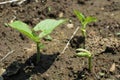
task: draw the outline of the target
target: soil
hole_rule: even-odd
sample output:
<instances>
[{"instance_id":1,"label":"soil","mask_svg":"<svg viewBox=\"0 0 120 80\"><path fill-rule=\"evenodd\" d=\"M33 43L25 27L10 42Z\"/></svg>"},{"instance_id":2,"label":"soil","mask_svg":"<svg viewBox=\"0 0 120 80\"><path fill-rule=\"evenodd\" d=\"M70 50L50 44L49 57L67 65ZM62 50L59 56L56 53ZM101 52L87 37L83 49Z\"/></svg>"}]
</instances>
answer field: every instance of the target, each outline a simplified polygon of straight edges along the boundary
<instances>
[{"instance_id":1,"label":"soil","mask_svg":"<svg viewBox=\"0 0 120 80\"><path fill-rule=\"evenodd\" d=\"M0 68L4 69L7 71L2 75L4 79L5 80L120 80L120 36L115 35L117 34L115 33L120 32L120 0L38 0L38 3L34 0L27 0L20 5L19 6L16 2L14 3L9 3L1 5L0 6L0 59L1 59L10 52L13 51L10 55L0 62ZM53 39L54 40L50 41L42 40L42 43L44 43L45 47L41 52L41 59L39 63L40 64L35 64L36 60L36 48L34 42L33 42L25 36L17 31L9 27L7 27L3 24L11 22L15 20L20 20L26 23L31 26L35 26L36 24L42 20L46 19L47 18L51 18L56 19L65 18L70 19L70 22L66 22L66 23L56 28L51 35ZM81 57L77 57L75 56L76 52L76 49L79 48L79 44L81 44L82 39L80 30L79 30L70 43L70 44L66 50L63 54L61 53L65 46L77 27L81 25L77 18L76 17L73 12L73 10L78 10L85 14L87 16L93 16L97 18L98 20L97 22L89 24L87 28L87 37L85 40L85 45L86 49L90 51L94 55L92 59L92 70L90 73L88 70L88 64L87 58ZM67 27L67 24L73 24L74 26L70 28L71 27ZM111 71L110 69L112 66L113 70ZM4 1L6 0L2 0L0 1Z\"/></svg>"}]
</instances>

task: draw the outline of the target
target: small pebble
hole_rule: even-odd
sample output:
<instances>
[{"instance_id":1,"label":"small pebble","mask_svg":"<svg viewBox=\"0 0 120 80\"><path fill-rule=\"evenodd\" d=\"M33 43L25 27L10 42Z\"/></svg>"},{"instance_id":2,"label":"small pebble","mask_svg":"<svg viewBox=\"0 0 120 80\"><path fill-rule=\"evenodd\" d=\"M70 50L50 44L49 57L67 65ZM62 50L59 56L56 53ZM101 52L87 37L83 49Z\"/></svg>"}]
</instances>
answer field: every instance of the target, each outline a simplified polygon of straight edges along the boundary
<instances>
[{"instance_id":1,"label":"small pebble","mask_svg":"<svg viewBox=\"0 0 120 80\"><path fill-rule=\"evenodd\" d=\"M60 12L59 15L60 18L63 17L63 12Z\"/></svg>"},{"instance_id":2,"label":"small pebble","mask_svg":"<svg viewBox=\"0 0 120 80\"><path fill-rule=\"evenodd\" d=\"M104 10L103 6L101 9L102 10Z\"/></svg>"},{"instance_id":3,"label":"small pebble","mask_svg":"<svg viewBox=\"0 0 120 80\"><path fill-rule=\"evenodd\" d=\"M113 63L109 71L113 73L114 71L115 73L115 69L116 65L117 64Z\"/></svg>"},{"instance_id":4,"label":"small pebble","mask_svg":"<svg viewBox=\"0 0 120 80\"><path fill-rule=\"evenodd\" d=\"M70 29L74 27L74 24L67 24L67 27Z\"/></svg>"}]
</instances>

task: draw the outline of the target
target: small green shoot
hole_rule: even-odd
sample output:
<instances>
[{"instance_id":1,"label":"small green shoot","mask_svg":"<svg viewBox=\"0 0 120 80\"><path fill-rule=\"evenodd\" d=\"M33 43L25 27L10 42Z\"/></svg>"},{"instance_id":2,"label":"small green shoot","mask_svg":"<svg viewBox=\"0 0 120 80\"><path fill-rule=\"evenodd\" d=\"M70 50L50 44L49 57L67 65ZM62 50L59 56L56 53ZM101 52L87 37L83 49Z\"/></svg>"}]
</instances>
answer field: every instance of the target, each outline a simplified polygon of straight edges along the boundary
<instances>
[{"instance_id":1,"label":"small green shoot","mask_svg":"<svg viewBox=\"0 0 120 80\"><path fill-rule=\"evenodd\" d=\"M48 8L48 12L51 12L52 11L52 7L50 5Z\"/></svg>"},{"instance_id":2,"label":"small green shoot","mask_svg":"<svg viewBox=\"0 0 120 80\"><path fill-rule=\"evenodd\" d=\"M80 48L76 49L77 51L76 56L80 57L84 57L88 58L88 68L91 73L92 67L92 55L88 50Z\"/></svg>"},{"instance_id":3,"label":"small green shoot","mask_svg":"<svg viewBox=\"0 0 120 80\"><path fill-rule=\"evenodd\" d=\"M97 21L97 19L93 17L87 16L89 17L85 17L82 13L77 10L74 10L75 15L76 15L80 22L81 22L82 26L80 29L83 36L84 37L86 37L86 27L88 23L89 25L89 23Z\"/></svg>"},{"instance_id":4,"label":"small green shoot","mask_svg":"<svg viewBox=\"0 0 120 80\"><path fill-rule=\"evenodd\" d=\"M120 35L120 33L116 33L116 35Z\"/></svg>"},{"instance_id":5,"label":"small green shoot","mask_svg":"<svg viewBox=\"0 0 120 80\"><path fill-rule=\"evenodd\" d=\"M32 29L29 27L31 26L29 26L25 23L21 21L15 21L11 23L10 23L7 25L17 30L23 34L25 35L36 43L37 49L37 59L36 57L37 63L40 61L40 49L43 48L43 44L41 43L41 39L47 37L45 36L49 36L50 32L51 34L53 30L58 26L66 21L65 19L56 20L52 19L48 19L44 20L39 23ZM39 35L36 34L35 31L40 31Z\"/></svg>"}]
</instances>

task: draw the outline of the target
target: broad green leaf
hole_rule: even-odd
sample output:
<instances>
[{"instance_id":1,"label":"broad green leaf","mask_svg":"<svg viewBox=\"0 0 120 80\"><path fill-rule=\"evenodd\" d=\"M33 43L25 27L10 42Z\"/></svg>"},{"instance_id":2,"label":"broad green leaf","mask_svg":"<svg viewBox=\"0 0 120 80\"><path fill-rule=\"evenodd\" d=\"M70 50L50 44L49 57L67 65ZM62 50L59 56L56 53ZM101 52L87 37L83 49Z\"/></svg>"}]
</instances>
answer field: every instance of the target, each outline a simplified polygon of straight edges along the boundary
<instances>
[{"instance_id":1,"label":"broad green leaf","mask_svg":"<svg viewBox=\"0 0 120 80\"><path fill-rule=\"evenodd\" d=\"M98 20L96 18L92 17L88 16L90 17L85 18L85 19L84 23L83 21L84 27L85 28L87 24L92 22L96 22Z\"/></svg>"},{"instance_id":2,"label":"broad green leaf","mask_svg":"<svg viewBox=\"0 0 120 80\"><path fill-rule=\"evenodd\" d=\"M39 42L39 38L38 37L34 35L32 31L28 25L20 21L15 21L13 22L8 24L9 26L17 30L31 39L36 42Z\"/></svg>"},{"instance_id":3,"label":"broad green leaf","mask_svg":"<svg viewBox=\"0 0 120 80\"><path fill-rule=\"evenodd\" d=\"M44 20L37 24L33 29L35 31L43 31L39 34L39 38L41 38L45 37L45 36L50 34L55 28L66 21L65 19L56 20L54 19L47 19L45 20Z\"/></svg>"},{"instance_id":4,"label":"broad green leaf","mask_svg":"<svg viewBox=\"0 0 120 80\"><path fill-rule=\"evenodd\" d=\"M87 57L87 58L92 56L88 53L84 52L78 52L76 55L79 57Z\"/></svg>"},{"instance_id":5,"label":"broad green leaf","mask_svg":"<svg viewBox=\"0 0 120 80\"><path fill-rule=\"evenodd\" d=\"M46 36L47 35L46 32L42 32L39 34L39 38L42 38Z\"/></svg>"},{"instance_id":6,"label":"broad green leaf","mask_svg":"<svg viewBox=\"0 0 120 80\"><path fill-rule=\"evenodd\" d=\"M76 10L74 10L75 15L76 15L79 20L79 22L80 20L82 24L83 23L85 19L85 16L83 14Z\"/></svg>"}]
</instances>

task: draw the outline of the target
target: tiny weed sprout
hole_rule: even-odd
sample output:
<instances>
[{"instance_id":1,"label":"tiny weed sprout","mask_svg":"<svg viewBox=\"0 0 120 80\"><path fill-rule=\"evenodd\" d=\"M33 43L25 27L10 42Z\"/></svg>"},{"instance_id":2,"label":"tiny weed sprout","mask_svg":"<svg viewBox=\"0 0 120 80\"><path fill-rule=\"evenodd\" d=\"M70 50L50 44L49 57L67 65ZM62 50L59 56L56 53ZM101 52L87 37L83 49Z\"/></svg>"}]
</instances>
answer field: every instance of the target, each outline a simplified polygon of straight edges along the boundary
<instances>
[{"instance_id":1,"label":"tiny weed sprout","mask_svg":"<svg viewBox=\"0 0 120 80\"><path fill-rule=\"evenodd\" d=\"M119 33L116 33L116 35L120 35L120 31Z\"/></svg>"},{"instance_id":2,"label":"tiny weed sprout","mask_svg":"<svg viewBox=\"0 0 120 80\"><path fill-rule=\"evenodd\" d=\"M41 39L46 37L47 35L50 39L52 37L49 36L50 32L51 34L53 30L58 26L66 21L65 19L56 20L52 19L48 19L44 20L39 23L32 29L29 27L31 26L29 26L25 23L21 21L15 21L11 23L10 23L7 25L17 30L23 34L25 35L36 43L37 51L37 59L36 57L37 63L40 61L40 49L43 48L43 44L41 43ZM40 31L40 34L38 35L34 32L36 31Z\"/></svg>"},{"instance_id":3,"label":"tiny weed sprout","mask_svg":"<svg viewBox=\"0 0 120 80\"><path fill-rule=\"evenodd\" d=\"M77 51L76 56L80 57L84 57L88 58L88 68L91 73L92 65L92 55L88 50L80 48L76 49Z\"/></svg>"},{"instance_id":4,"label":"tiny weed sprout","mask_svg":"<svg viewBox=\"0 0 120 80\"><path fill-rule=\"evenodd\" d=\"M80 12L76 10L74 10L75 15L76 15L80 22L81 22L82 26L80 29L83 36L84 37L86 37L86 27L88 23L89 25L89 23L97 21L97 19L93 17L87 16L89 17L86 17Z\"/></svg>"}]
</instances>

